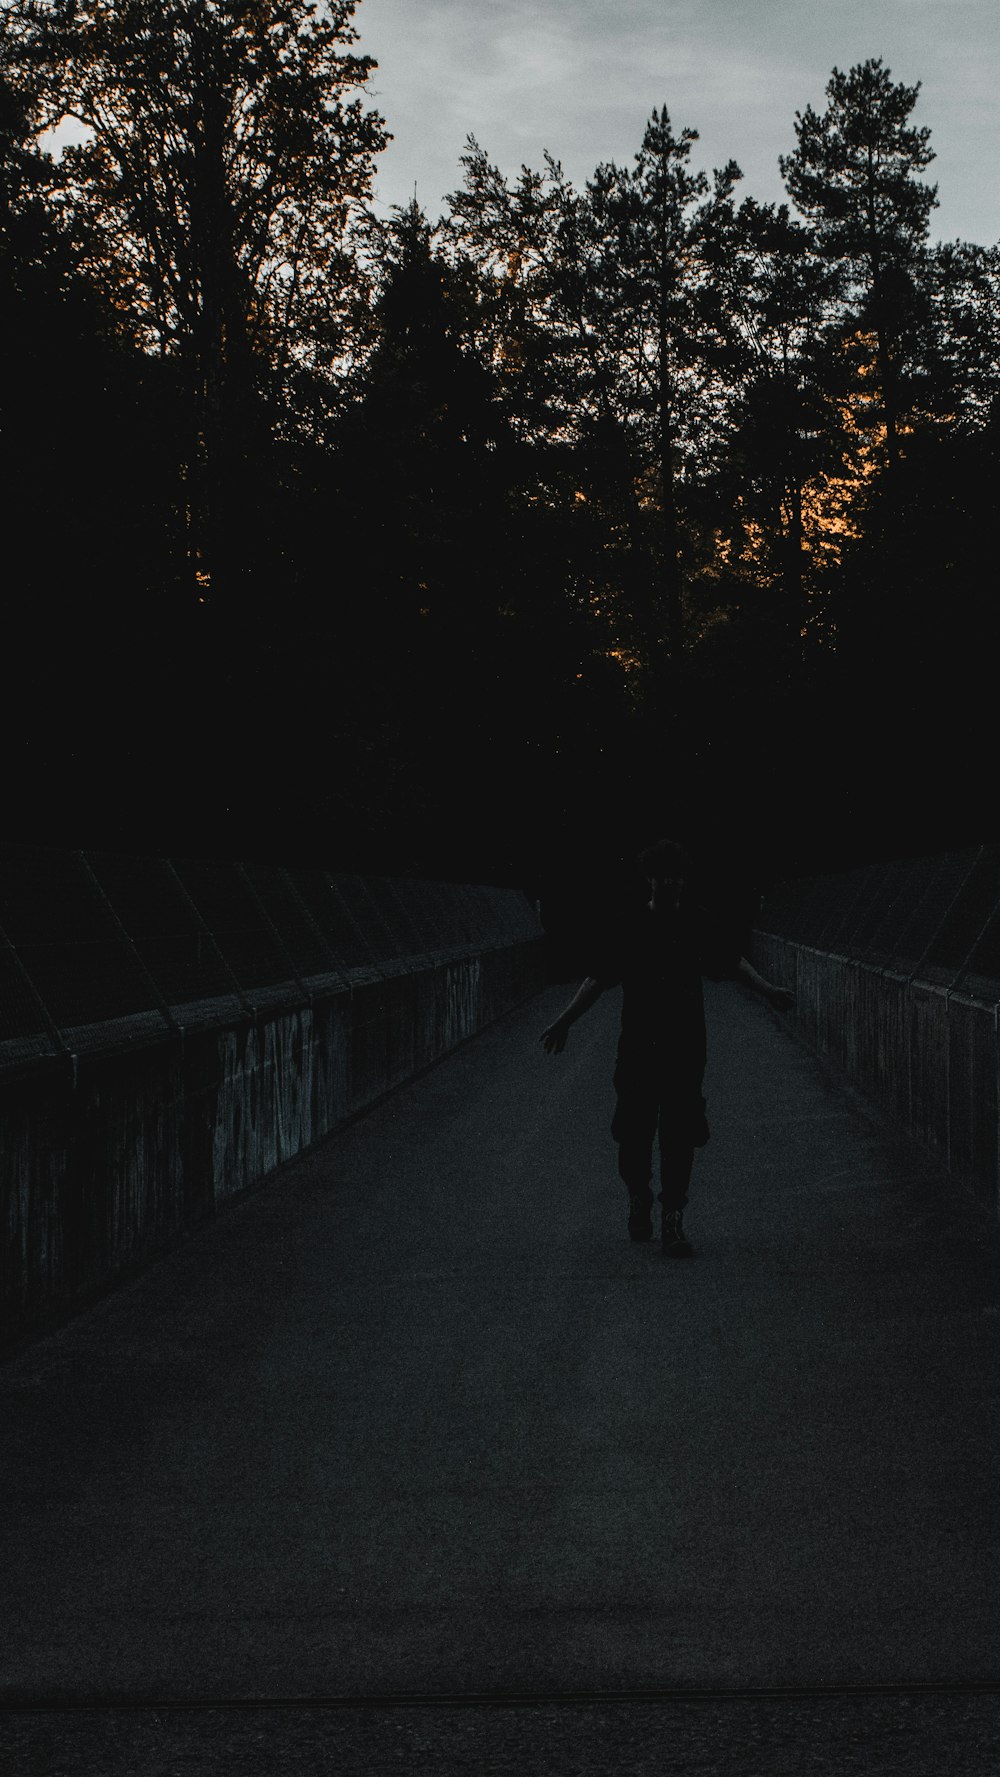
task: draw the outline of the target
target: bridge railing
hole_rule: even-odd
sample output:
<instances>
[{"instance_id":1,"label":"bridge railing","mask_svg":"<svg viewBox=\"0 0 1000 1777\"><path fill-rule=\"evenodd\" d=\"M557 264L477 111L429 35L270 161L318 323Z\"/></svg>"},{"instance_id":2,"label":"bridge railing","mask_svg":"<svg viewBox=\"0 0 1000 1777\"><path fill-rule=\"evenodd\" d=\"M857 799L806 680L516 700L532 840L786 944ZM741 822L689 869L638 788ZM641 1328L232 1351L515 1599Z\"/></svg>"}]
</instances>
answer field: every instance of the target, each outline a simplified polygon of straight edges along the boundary
<instances>
[{"instance_id":1,"label":"bridge railing","mask_svg":"<svg viewBox=\"0 0 1000 1777\"><path fill-rule=\"evenodd\" d=\"M154 858L9 845L0 848L0 1074L46 1058L124 1049L177 1032L215 1026L282 1006L301 1005L364 978L385 978L534 939L540 927L523 894L491 885L342 874L325 870L223 860Z\"/></svg>"},{"instance_id":2,"label":"bridge railing","mask_svg":"<svg viewBox=\"0 0 1000 1777\"><path fill-rule=\"evenodd\" d=\"M981 984L989 994L1000 979L1000 843L945 854L867 865L847 872L785 884L768 897L759 922L761 929L867 962L897 967L955 991Z\"/></svg>"},{"instance_id":3,"label":"bridge railing","mask_svg":"<svg viewBox=\"0 0 1000 1777\"><path fill-rule=\"evenodd\" d=\"M0 1343L76 1309L191 1231L236 1193L247 1190L545 984L544 946L537 914L522 893L491 885L367 876L246 862L146 858L9 846L0 849L0 1272Z\"/></svg>"},{"instance_id":4,"label":"bridge railing","mask_svg":"<svg viewBox=\"0 0 1000 1777\"><path fill-rule=\"evenodd\" d=\"M935 856L883 862L836 874L786 883L767 896L754 934L754 956L761 970L793 989L796 996L794 1017L802 1036L844 1068L853 1079L914 1134L925 1142L996 1211L1000 1196L1000 843Z\"/></svg>"}]
</instances>

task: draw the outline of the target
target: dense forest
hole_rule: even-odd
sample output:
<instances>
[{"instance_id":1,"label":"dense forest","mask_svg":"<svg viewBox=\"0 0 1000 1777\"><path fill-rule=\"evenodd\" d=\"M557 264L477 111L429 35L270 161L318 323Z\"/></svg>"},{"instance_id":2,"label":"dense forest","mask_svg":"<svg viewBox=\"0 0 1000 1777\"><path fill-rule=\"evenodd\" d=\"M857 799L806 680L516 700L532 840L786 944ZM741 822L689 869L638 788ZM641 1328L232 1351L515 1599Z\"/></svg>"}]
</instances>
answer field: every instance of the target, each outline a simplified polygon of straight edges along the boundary
<instances>
[{"instance_id":1,"label":"dense forest","mask_svg":"<svg viewBox=\"0 0 1000 1777\"><path fill-rule=\"evenodd\" d=\"M675 831L740 855L765 875L993 838L995 495L1000 424L1000 254L995 246L933 240L930 133L912 120L918 96L877 59L831 75L824 108L790 118L780 206L742 194L740 168L699 169L696 132L655 109L629 165L603 164L576 186L553 157L511 179L470 139L441 217L410 207L379 218L370 191L388 129L366 92L375 64L355 52L352 0L3 0L0 80L2 440L8 559L3 731L6 835L45 843L269 858L532 883Z\"/></svg>"}]
</instances>

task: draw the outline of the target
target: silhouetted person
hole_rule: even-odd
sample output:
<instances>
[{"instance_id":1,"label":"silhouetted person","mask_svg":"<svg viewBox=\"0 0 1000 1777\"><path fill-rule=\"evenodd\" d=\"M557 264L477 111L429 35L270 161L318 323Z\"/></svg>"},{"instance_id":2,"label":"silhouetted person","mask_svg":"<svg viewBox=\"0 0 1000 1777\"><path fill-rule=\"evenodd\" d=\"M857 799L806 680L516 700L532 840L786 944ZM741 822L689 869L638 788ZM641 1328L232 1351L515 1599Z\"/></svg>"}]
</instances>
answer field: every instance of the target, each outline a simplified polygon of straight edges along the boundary
<instances>
[{"instance_id":1,"label":"silhouetted person","mask_svg":"<svg viewBox=\"0 0 1000 1777\"><path fill-rule=\"evenodd\" d=\"M776 1006L791 1005L792 995L760 977L728 935L725 919L713 919L693 891L693 869L687 853L674 841L662 840L639 855L638 863L648 885L648 894L613 922L615 928L602 939L591 971L568 1006L541 1036L546 1052L558 1054L564 1048L571 1025L594 1004L604 990L620 983L623 989L621 1028L614 1079L617 1101L611 1131L618 1148L618 1169L630 1197L628 1228L633 1241L653 1239L652 1149L658 1131L663 1251L673 1256L688 1256L692 1250L682 1227L695 1149L710 1139L702 1087L707 1052L701 975L740 978Z\"/></svg>"}]
</instances>

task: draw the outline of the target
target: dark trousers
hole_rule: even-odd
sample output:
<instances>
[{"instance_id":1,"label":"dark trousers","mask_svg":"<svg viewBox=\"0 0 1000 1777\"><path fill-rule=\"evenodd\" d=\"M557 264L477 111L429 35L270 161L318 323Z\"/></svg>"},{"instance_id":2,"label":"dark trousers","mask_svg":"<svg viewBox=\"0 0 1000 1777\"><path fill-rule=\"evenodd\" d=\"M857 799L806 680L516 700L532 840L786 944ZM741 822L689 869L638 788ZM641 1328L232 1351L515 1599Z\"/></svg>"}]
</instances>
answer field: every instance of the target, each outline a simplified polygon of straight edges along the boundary
<instances>
[{"instance_id":1,"label":"dark trousers","mask_svg":"<svg viewBox=\"0 0 1000 1777\"><path fill-rule=\"evenodd\" d=\"M618 1171L630 1195L652 1198L652 1154L654 1138L659 1137L660 1197L665 1211L681 1210L686 1206L695 1148L708 1142L701 1068L678 1067L667 1070L649 1066L624 1065L620 1059L614 1078L617 1100L611 1131L618 1148Z\"/></svg>"}]
</instances>

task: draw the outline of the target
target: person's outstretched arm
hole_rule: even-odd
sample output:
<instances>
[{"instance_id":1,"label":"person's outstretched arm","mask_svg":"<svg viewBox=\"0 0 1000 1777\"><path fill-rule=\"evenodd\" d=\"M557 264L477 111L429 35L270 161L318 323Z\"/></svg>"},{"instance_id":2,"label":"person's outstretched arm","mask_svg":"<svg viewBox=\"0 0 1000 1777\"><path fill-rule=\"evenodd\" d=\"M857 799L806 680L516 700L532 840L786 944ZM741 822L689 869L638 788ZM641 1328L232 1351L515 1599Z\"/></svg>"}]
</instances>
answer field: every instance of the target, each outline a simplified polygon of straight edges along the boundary
<instances>
[{"instance_id":1,"label":"person's outstretched arm","mask_svg":"<svg viewBox=\"0 0 1000 1777\"><path fill-rule=\"evenodd\" d=\"M794 1004L794 996L790 991L768 981L759 974L745 957L741 956L737 971L737 977L761 995L777 1008L787 1009Z\"/></svg>"},{"instance_id":2,"label":"person's outstretched arm","mask_svg":"<svg viewBox=\"0 0 1000 1777\"><path fill-rule=\"evenodd\" d=\"M593 1005L603 991L602 985L595 978L589 977L584 980L573 999L565 1009L542 1034L541 1041L547 1053L560 1053L565 1046L570 1026Z\"/></svg>"}]
</instances>

